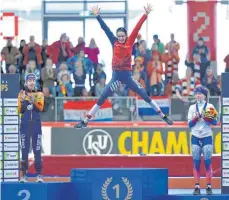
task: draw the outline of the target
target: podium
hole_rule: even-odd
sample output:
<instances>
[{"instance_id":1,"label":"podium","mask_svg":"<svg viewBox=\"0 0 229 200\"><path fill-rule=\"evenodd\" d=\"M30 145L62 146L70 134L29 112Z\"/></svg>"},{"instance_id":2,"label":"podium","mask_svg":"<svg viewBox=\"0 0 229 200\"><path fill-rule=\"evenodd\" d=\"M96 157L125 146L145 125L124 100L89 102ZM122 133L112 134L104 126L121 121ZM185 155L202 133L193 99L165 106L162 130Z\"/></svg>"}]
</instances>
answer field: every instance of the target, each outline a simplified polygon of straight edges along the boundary
<instances>
[{"instance_id":1,"label":"podium","mask_svg":"<svg viewBox=\"0 0 229 200\"><path fill-rule=\"evenodd\" d=\"M74 187L77 192L77 199L99 200L118 199L122 199L141 200L148 199L147 195L148 196L155 196L164 195L168 194L168 169L148 169L146 168L142 169L128 168L124 169L120 168L111 168L107 169L102 168L96 169L91 168L89 169L71 169L71 181Z\"/></svg>"},{"instance_id":2,"label":"podium","mask_svg":"<svg viewBox=\"0 0 229 200\"><path fill-rule=\"evenodd\" d=\"M1 200L77 200L76 195L76 193L72 184L73 183L17 183L5 182L1 184Z\"/></svg>"}]
</instances>

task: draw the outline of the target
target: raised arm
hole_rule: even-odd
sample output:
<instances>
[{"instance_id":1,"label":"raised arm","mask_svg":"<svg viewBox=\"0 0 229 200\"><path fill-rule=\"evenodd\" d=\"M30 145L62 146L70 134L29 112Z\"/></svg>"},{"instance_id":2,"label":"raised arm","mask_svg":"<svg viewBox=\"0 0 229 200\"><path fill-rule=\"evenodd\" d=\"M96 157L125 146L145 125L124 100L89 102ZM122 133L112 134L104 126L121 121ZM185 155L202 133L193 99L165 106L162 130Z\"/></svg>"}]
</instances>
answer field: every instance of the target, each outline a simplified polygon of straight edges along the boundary
<instances>
[{"instance_id":1,"label":"raised arm","mask_svg":"<svg viewBox=\"0 0 229 200\"><path fill-rule=\"evenodd\" d=\"M141 18L131 33L128 39L128 42L133 45L138 34L138 33L146 19L147 19L148 14L152 11L152 6L151 4L147 4L147 5L148 6L144 7L145 11L145 13Z\"/></svg>"},{"instance_id":2,"label":"raised arm","mask_svg":"<svg viewBox=\"0 0 229 200\"><path fill-rule=\"evenodd\" d=\"M101 27L104 31L110 41L113 46L114 42L115 44L116 38L104 21L101 17L100 14L100 8L97 6L93 7L91 8L93 9L91 9L93 13L96 17Z\"/></svg>"}]
</instances>

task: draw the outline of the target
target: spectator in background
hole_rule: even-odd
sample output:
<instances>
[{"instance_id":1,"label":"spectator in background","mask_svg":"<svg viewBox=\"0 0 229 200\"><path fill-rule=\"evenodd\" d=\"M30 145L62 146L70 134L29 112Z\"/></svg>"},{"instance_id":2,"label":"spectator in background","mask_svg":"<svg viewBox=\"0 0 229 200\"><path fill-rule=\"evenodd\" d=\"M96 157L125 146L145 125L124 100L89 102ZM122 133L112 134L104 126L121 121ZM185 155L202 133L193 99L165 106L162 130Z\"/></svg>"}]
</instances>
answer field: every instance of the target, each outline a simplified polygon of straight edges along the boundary
<instances>
[{"instance_id":1,"label":"spectator in background","mask_svg":"<svg viewBox=\"0 0 229 200\"><path fill-rule=\"evenodd\" d=\"M147 88L146 87L145 81L141 78L141 76L140 72L136 71L133 73L133 78L140 83L143 88ZM134 97L135 96L136 97L140 97L137 93L130 89L129 90L129 96Z\"/></svg>"},{"instance_id":2,"label":"spectator in background","mask_svg":"<svg viewBox=\"0 0 229 200\"><path fill-rule=\"evenodd\" d=\"M83 101L84 100L88 100L87 96L88 97L89 97L89 93L85 87L82 91L82 97ZM83 97L87 97L85 98L83 98Z\"/></svg>"},{"instance_id":3,"label":"spectator in background","mask_svg":"<svg viewBox=\"0 0 229 200\"><path fill-rule=\"evenodd\" d=\"M102 76L103 77L106 79L106 74L103 70L103 66L100 62L99 64L98 62L96 70L93 76L93 81L95 86L99 81Z\"/></svg>"},{"instance_id":4,"label":"spectator in background","mask_svg":"<svg viewBox=\"0 0 229 200\"><path fill-rule=\"evenodd\" d=\"M10 65L14 65L17 66L17 60L20 56L21 55L19 50L17 49L18 48L12 45L12 40L11 38L7 38L7 42L5 47L3 47L2 51L1 49L1 54L4 59L5 59L6 67L6 73L9 73L9 67Z\"/></svg>"},{"instance_id":5,"label":"spectator in background","mask_svg":"<svg viewBox=\"0 0 229 200\"><path fill-rule=\"evenodd\" d=\"M75 48L73 48L74 55L80 54L78 53L82 50L84 50L85 46L85 42L83 37L79 37L78 39L78 43Z\"/></svg>"},{"instance_id":6,"label":"spectator in background","mask_svg":"<svg viewBox=\"0 0 229 200\"><path fill-rule=\"evenodd\" d=\"M153 55L152 59L148 64L148 71L147 71L149 79L150 89L150 95L154 96L158 96L161 95L162 80L163 68L162 64L160 60L160 53L158 52L154 52Z\"/></svg>"},{"instance_id":7,"label":"spectator in background","mask_svg":"<svg viewBox=\"0 0 229 200\"><path fill-rule=\"evenodd\" d=\"M216 78L215 78L212 70L209 66L209 68L207 68L205 77L203 77L203 79L201 81L202 85L206 87L207 87L207 88L209 91L211 96L217 96L221 94L218 84L218 82Z\"/></svg>"},{"instance_id":8,"label":"spectator in background","mask_svg":"<svg viewBox=\"0 0 229 200\"><path fill-rule=\"evenodd\" d=\"M173 73L172 80L167 83L165 87L164 95L170 97L177 97L176 90L176 86L179 85L180 81L179 76L177 71L176 71Z\"/></svg>"},{"instance_id":9,"label":"spectator in background","mask_svg":"<svg viewBox=\"0 0 229 200\"><path fill-rule=\"evenodd\" d=\"M165 79L166 85L167 83L172 81L173 74L174 72L178 72L178 67L179 59L178 54L173 52L173 50L172 52L170 47L162 56L161 59L161 61L165 63Z\"/></svg>"},{"instance_id":10,"label":"spectator in background","mask_svg":"<svg viewBox=\"0 0 229 200\"><path fill-rule=\"evenodd\" d=\"M73 78L75 83L74 94L74 96L80 96L82 94L82 90L85 88L85 84L86 74L84 68L83 63L81 59L79 59L75 62L73 74Z\"/></svg>"},{"instance_id":11,"label":"spectator in background","mask_svg":"<svg viewBox=\"0 0 229 200\"><path fill-rule=\"evenodd\" d=\"M71 74L69 70L68 69L67 65L65 61L63 61L60 65L57 77L58 82L61 81L61 78L63 74L68 74L69 78Z\"/></svg>"},{"instance_id":12,"label":"spectator in background","mask_svg":"<svg viewBox=\"0 0 229 200\"><path fill-rule=\"evenodd\" d=\"M23 49L26 43L26 42L24 39L20 41L20 44L19 49L20 55L18 59L18 65L19 73L23 73L21 72L24 71L26 67L25 66L24 64L23 66L24 57L23 53Z\"/></svg>"},{"instance_id":13,"label":"spectator in background","mask_svg":"<svg viewBox=\"0 0 229 200\"><path fill-rule=\"evenodd\" d=\"M46 63L47 55L47 46L48 48L47 40L44 39L42 42L42 47L41 45L42 50L41 55L42 55L43 65L42 63L42 68L45 67Z\"/></svg>"},{"instance_id":14,"label":"spectator in background","mask_svg":"<svg viewBox=\"0 0 229 200\"><path fill-rule=\"evenodd\" d=\"M26 65L27 65L29 61L35 61L35 63L38 69L41 69L41 65L43 62L41 55L42 48L41 47L39 44L35 43L35 39L34 36L30 36L30 41L29 43L24 45L23 51L24 59L23 64Z\"/></svg>"},{"instance_id":15,"label":"spectator in background","mask_svg":"<svg viewBox=\"0 0 229 200\"><path fill-rule=\"evenodd\" d=\"M205 62L201 62L201 59L200 54L196 53L194 54L193 55L193 60L194 61L190 62L188 56L187 57L185 63L186 66L191 68L193 72L194 76L195 77L199 79L201 79L205 76L207 67L211 66L210 65L210 61Z\"/></svg>"},{"instance_id":16,"label":"spectator in background","mask_svg":"<svg viewBox=\"0 0 229 200\"><path fill-rule=\"evenodd\" d=\"M229 72L229 53L224 59L225 64L226 62L225 72Z\"/></svg>"},{"instance_id":17,"label":"spectator in background","mask_svg":"<svg viewBox=\"0 0 229 200\"><path fill-rule=\"evenodd\" d=\"M153 50L155 46L156 48L156 49L161 55L164 54L165 50L164 44L161 42L158 36L159 35L154 35L153 38L154 42L152 46L152 48Z\"/></svg>"},{"instance_id":18,"label":"spectator in background","mask_svg":"<svg viewBox=\"0 0 229 200\"><path fill-rule=\"evenodd\" d=\"M105 82L106 84L106 78L102 76L100 76L99 81L96 85L95 88L95 96L99 97L102 93L104 89L106 86Z\"/></svg>"},{"instance_id":19,"label":"spectator in background","mask_svg":"<svg viewBox=\"0 0 229 200\"><path fill-rule=\"evenodd\" d=\"M56 66L57 70L59 70L59 68L62 62L67 61L67 59L72 57L73 55L70 47L70 43L67 41L67 37L66 33L63 33L60 38L60 40L55 42L51 45L47 47L47 54L49 55L53 62Z\"/></svg>"},{"instance_id":20,"label":"spectator in background","mask_svg":"<svg viewBox=\"0 0 229 200\"><path fill-rule=\"evenodd\" d=\"M147 75L145 71L143 63L144 63L144 58L139 56L135 58L133 67L132 68L134 73L136 71L140 73L140 78L144 80L145 84L147 81Z\"/></svg>"},{"instance_id":21,"label":"spectator in background","mask_svg":"<svg viewBox=\"0 0 229 200\"><path fill-rule=\"evenodd\" d=\"M136 39L137 39L136 43L134 43L132 50L132 54L135 58L139 47L140 42L142 39L142 35L140 34L138 34Z\"/></svg>"},{"instance_id":22,"label":"spectator in background","mask_svg":"<svg viewBox=\"0 0 229 200\"><path fill-rule=\"evenodd\" d=\"M175 40L175 35L172 33L170 36L171 39L170 42L167 43L165 47L165 50L169 50L167 51L170 52L175 57L179 60L180 60L178 51L180 50L180 44L176 41Z\"/></svg>"},{"instance_id":23,"label":"spectator in background","mask_svg":"<svg viewBox=\"0 0 229 200\"><path fill-rule=\"evenodd\" d=\"M97 46L95 41L93 37L90 42L89 47L85 47L84 49L84 53L88 55L88 57L92 62L94 67L94 71L96 71L96 69L98 62L98 56L100 52L98 47Z\"/></svg>"},{"instance_id":24,"label":"spectator in background","mask_svg":"<svg viewBox=\"0 0 229 200\"><path fill-rule=\"evenodd\" d=\"M152 55L151 51L147 48L147 45L145 40L141 40L139 43L138 49L136 53L136 57L138 57L139 56L144 58L143 61L144 59L143 66L144 66L144 70L147 71L147 67L148 63L151 59Z\"/></svg>"},{"instance_id":25,"label":"spectator in background","mask_svg":"<svg viewBox=\"0 0 229 200\"><path fill-rule=\"evenodd\" d=\"M57 87L56 90L57 94L58 92L58 97L72 97L73 95L73 90L72 86L70 82L70 77L68 73L63 73L61 77Z\"/></svg>"},{"instance_id":26,"label":"spectator in background","mask_svg":"<svg viewBox=\"0 0 229 200\"><path fill-rule=\"evenodd\" d=\"M55 82L57 78L57 74L56 70L52 68L53 64L51 59L49 58L47 59L46 60L46 64L44 68L42 68L41 73L41 79L43 83L43 87L47 88L49 89L49 93L51 93L53 98L54 97L56 96Z\"/></svg>"},{"instance_id":27,"label":"spectator in background","mask_svg":"<svg viewBox=\"0 0 229 200\"><path fill-rule=\"evenodd\" d=\"M15 65L10 65L9 68L9 74L13 74L17 73L17 69Z\"/></svg>"},{"instance_id":28,"label":"spectator in background","mask_svg":"<svg viewBox=\"0 0 229 200\"><path fill-rule=\"evenodd\" d=\"M200 38L199 39L196 46L194 48L192 53L192 57L195 54L199 54L200 56L201 63L205 63L209 62L209 51L208 47L204 44L204 40L202 37Z\"/></svg>"}]
</instances>

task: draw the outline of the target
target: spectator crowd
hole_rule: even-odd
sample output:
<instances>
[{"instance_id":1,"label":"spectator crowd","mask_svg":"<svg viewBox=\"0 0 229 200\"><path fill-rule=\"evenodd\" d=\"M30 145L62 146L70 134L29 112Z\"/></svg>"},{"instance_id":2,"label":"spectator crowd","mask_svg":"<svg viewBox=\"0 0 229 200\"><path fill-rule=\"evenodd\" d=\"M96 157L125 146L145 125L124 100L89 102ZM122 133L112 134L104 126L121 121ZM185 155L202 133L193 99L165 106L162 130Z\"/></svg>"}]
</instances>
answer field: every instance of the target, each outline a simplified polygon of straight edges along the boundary
<instances>
[{"instance_id":1,"label":"spectator crowd","mask_svg":"<svg viewBox=\"0 0 229 200\"><path fill-rule=\"evenodd\" d=\"M37 89L43 91L46 97L70 97L74 96L79 97L96 96L100 96L106 85L106 75L103 64L98 62L98 56L100 53L99 47L96 45L96 41L92 38L87 46L83 37L78 37L78 44L74 47L69 38L66 34L62 34L59 40L50 45L44 39L41 45L37 43L34 37L30 36L29 41L21 40L19 49L12 45L12 39L8 38L5 46L1 51L2 58L5 62L5 69L3 73L7 73L11 74L20 73L21 87L23 90L26 74L33 72L37 76L36 85ZM183 100L187 97L194 95L194 89L199 83L208 88L211 96L220 95L220 78L214 75L209 50L205 44L203 38L199 38L196 45L191 53L187 57L184 63L180 63L179 51L180 47L179 42L175 40L175 34L170 34L170 40L165 44L161 41L158 35L153 36L154 43L152 44L151 48L147 48L147 44L140 34L138 34L136 42L133 47L133 77L140 82L150 96L168 96L177 97ZM125 85L121 85L114 95L123 96L138 96L135 92L128 89ZM186 76L181 78L178 75L179 68L186 68ZM225 58L226 67L225 71L229 72L229 54ZM91 90L88 91L85 86L87 80Z\"/></svg>"}]
</instances>

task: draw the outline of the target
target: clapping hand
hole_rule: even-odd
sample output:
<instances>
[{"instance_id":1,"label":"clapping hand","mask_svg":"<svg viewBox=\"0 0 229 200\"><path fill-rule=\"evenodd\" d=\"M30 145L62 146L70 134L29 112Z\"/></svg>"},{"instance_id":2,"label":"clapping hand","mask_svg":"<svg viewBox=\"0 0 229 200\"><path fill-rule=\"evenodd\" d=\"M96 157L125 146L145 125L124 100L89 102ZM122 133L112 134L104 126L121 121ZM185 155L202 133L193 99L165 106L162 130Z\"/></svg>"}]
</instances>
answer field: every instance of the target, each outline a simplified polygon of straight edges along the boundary
<instances>
[{"instance_id":1,"label":"clapping hand","mask_svg":"<svg viewBox=\"0 0 229 200\"><path fill-rule=\"evenodd\" d=\"M98 6L97 4L97 6L93 6L91 9L91 10L95 16L98 16L100 13L100 8Z\"/></svg>"},{"instance_id":2,"label":"clapping hand","mask_svg":"<svg viewBox=\"0 0 229 200\"><path fill-rule=\"evenodd\" d=\"M152 10L153 9L151 4L148 3L146 7L144 7L146 14L148 15Z\"/></svg>"}]
</instances>

